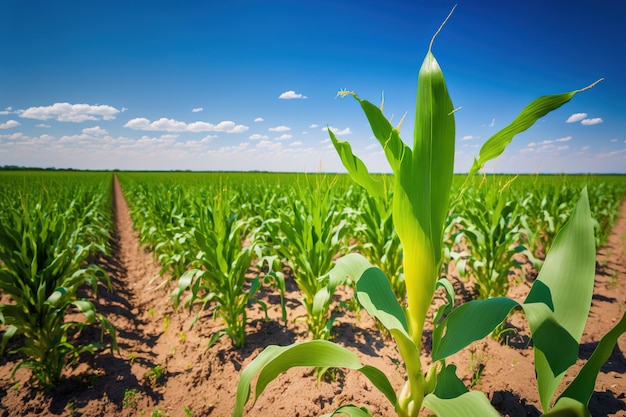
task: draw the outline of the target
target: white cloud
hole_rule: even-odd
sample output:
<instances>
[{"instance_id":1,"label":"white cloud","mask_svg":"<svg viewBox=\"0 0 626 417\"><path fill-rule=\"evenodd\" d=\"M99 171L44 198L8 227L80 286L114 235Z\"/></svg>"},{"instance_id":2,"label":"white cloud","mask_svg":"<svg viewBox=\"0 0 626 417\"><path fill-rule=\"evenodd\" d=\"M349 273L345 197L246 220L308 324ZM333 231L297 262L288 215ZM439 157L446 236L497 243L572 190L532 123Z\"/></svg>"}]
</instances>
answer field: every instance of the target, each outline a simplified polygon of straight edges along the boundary
<instances>
[{"instance_id":1,"label":"white cloud","mask_svg":"<svg viewBox=\"0 0 626 417\"><path fill-rule=\"evenodd\" d=\"M52 125L42 124L37 124L36 127L41 128L50 128L51 126Z\"/></svg>"},{"instance_id":2,"label":"white cloud","mask_svg":"<svg viewBox=\"0 0 626 417\"><path fill-rule=\"evenodd\" d=\"M290 91L283 92L279 97L279 99L307 99L308 97L303 95L292 90L288 90Z\"/></svg>"},{"instance_id":3,"label":"white cloud","mask_svg":"<svg viewBox=\"0 0 626 417\"><path fill-rule=\"evenodd\" d=\"M13 113L13 111L12 107L8 106L10 107L6 107L4 111L0 111L0 115L7 115Z\"/></svg>"},{"instance_id":4,"label":"white cloud","mask_svg":"<svg viewBox=\"0 0 626 417\"><path fill-rule=\"evenodd\" d=\"M199 108L193 108L192 111L193 113L202 112L203 110L203 108L201 107L197 107Z\"/></svg>"},{"instance_id":5,"label":"white cloud","mask_svg":"<svg viewBox=\"0 0 626 417\"><path fill-rule=\"evenodd\" d=\"M312 124L308 127L311 129L314 129L320 127L316 124Z\"/></svg>"},{"instance_id":6,"label":"white cloud","mask_svg":"<svg viewBox=\"0 0 626 417\"><path fill-rule=\"evenodd\" d=\"M14 120L9 120L5 123L1 123L0 125L0 129L7 129L15 127L20 126L20 123Z\"/></svg>"},{"instance_id":7,"label":"white cloud","mask_svg":"<svg viewBox=\"0 0 626 417\"><path fill-rule=\"evenodd\" d=\"M483 124L480 126L485 127L494 127L495 123L495 118L492 118L491 122L488 124Z\"/></svg>"},{"instance_id":8,"label":"white cloud","mask_svg":"<svg viewBox=\"0 0 626 417\"><path fill-rule=\"evenodd\" d=\"M349 127L347 127L341 130L337 128L331 126L330 129L336 136L338 136L350 134L352 133ZM326 131L329 129L326 127L325 127L321 130Z\"/></svg>"},{"instance_id":9,"label":"white cloud","mask_svg":"<svg viewBox=\"0 0 626 417\"><path fill-rule=\"evenodd\" d=\"M588 114L586 113L576 113L569 116L569 117L566 121L566 123L573 123L581 121L586 118Z\"/></svg>"},{"instance_id":10,"label":"white cloud","mask_svg":"<svg viewBox=\"0 0 626 417\"><path fill-rule=\"evenodd\" d=\"M597 158L601 158L613 156L621 154L625 152L626 152L626 149L622 149L620 150L613 151L606 153L602 153L597 155L596 154Z\"/></svg>"},{"instance_id":11,"label":"white cloud","mask_svg":"<svg viewBox=\"0 0 626 417\"><path fill-rule=\"evenodd\" d=\"M131 129L149 131L188 132L207 132L211 131L215 132L236 133L240 133L248 130L249 126L237 125L231 121L224 121L220 122L216 125L205 122L193 122L188 124L183 122L172 119L162 118L153 122L145 118L136 118L127 122L124 126Z\"/></svg>"},{"instance_id":12,"label":"white cloud","mask_svg":"<svg viewBox=\"0 0 626 417\"><path fill-rule=\"evenodd\" d=\"M379 145L376 143L372 144L371 144L365 147L365 150L372 150L378 148Z\"/></svg>"},{"instance_id":13,"label":"white cloud","mask_svg":"<svg viewBox=\"0 0 626 417\"><path fill-rule=\"evenodd\" d=\"M98 126L94 126L96 127L86 128L81 131L85 134L98 136L101 135L106 135L108 132L104 129L103 129Z\"/></svg>"},{"instance_id":14,"label":"white cloud","mask_svg":"<svg viewBox=\"0 0 626 417\"><path fill-rule=\"evenodd\" d=\"M581 122L582 125L593 125L602 123L604 121L600 118L593 118L589 119L583 119Z\"/></svg>"},{"instance_id":15,"label":"white cloud","mask_svg":"<svg viewBox=\"0 0 626 417\"><path fill-rule=\"evenodd\" d=\"M266 140L270 138L266 135L257 134L253 134L248 138L251 140L261 140L259 139Z\"/></svg>"},{"instance_id":16,"label":"white cloud","mask_svg":"<svg viewBox=\"0 0 626 417\"><path fill-rule=\"evenodd\" d=\"M282 125L281 126L273 127L268 129L269 131L276 132L284 132L292 130L290 129L292 128Z\"/></svg>"},{"instance_id":17,"label":"white cloud","mask_svg":"<svg viewBox=\"0 0 626 417\"><path fill-rule=\"evenodd\" d=\"M290 134L284 134L276 138L276 140L287 140L292 139L292 135Z\"/></svg>"},{"instance_id":18,"label":"white cloud","mask_svg":"<svg viewBox=\"0 0 626 417\"><path fill-rule=\"evenodd\" d=\"M258 117L254 119L254 122L262 122L265 120L261 117Z\"/></svg>"},{"instance_id":19,"label":"white cloud","mask_svg":"<svg viewBox=\"0 0 626 417\"><path fill-rule=\"evenodd\" d=\"M20 112L20 117L41 120L55 119L62 122L74 122L78 123L90 120L113 120L120 111L112 106L104 105L72 104L68 103L55 103L50 106L31 107Z\"/></svg>"},{"instance_id":20,"label":"white cloud","mask_svg":"<svg viewBox=\"0 0 626 417\"><path fill-rule=\"evenodd\" d=\"M559 138L554 141L558 142L566 142L571 140L572 138L572 136L569 136L565 137Z\"/></svg>"},{"instance_id":21,"label":"white cloud","mask_svg":"<svg viewBox=\"0 0 626 417\"><path fill-rule=\"evenodd\" d=\"M290 143L289 146L292 147L299 146L303 145L303 142L299 141L297 141Z\"/></svg>"},{"instance_id":22,"label":"white cloud","mask_svg":"<svg viewBox=\"0 0 626 417\"><path fill-rule=\"evenodd\" d=\"M609 141L613 143L615 142L618 142L618 139L616 138L612 139Z\"/></svg>"},{"instance_id":23,"label":"white cloud","mask_svg":"<svg viewBox=\"0 0 626 417\"><path fill-rule=\"evenodd\" d=\"M467 136L463 136L461 140L465 141L468 140L478 139L480 137L471 135L465 135Z\"/></svg>"},{"instance_id":24,"label":"white cloud","mask_svg":"<svg viewBox=\"0 0 626 417\"><path fill-rule=\"evenodd\" d=\"M590 149L590 146L585 146L581 148L582 151L586 151Z\"/></svg>"}]
</instances>

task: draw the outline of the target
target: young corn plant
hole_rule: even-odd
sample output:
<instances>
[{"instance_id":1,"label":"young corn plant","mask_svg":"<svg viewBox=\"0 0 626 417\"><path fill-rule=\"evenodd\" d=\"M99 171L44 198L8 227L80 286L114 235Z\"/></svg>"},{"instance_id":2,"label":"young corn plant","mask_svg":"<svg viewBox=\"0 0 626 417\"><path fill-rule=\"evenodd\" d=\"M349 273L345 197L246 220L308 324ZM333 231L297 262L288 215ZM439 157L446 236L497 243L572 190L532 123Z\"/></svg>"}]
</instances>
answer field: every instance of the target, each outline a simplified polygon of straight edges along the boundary
<instances>
[{"instance_id":1,"label":"young corn plant","mask_svg":"<svg viewBox=\"0 0 626 417\"><path fill-rule=\"evenodd\" d=\"M192 307L197 300L204 306L213 302L212 311L215 317L221 319L225 329L214 333L209 342L209 347L221 336L226 335L230 337L236 348L244 347L246 337L247 309L252 302L257 302L267 311L265 304L254 296L264 282L273 281L281 292L281 300L284 295L284 284L281 274L269 274L263 277L247 278L246 274L254 257L258 256L257 243L254 234L246 244L248 220L239 219L232 209L231 196L226 189L215 194L213 205L207 205L204 199L197 200L199 216L198 222L192 230L198 252L194 264L195 268L184 272L178 281L177 287L171 294L175 307L179 306L186 291L191 290L184 300L185 306ZM191 326L195 325L199 315Z\"/></svg>"},{"instance_id":2,"label":"young corn plant","mask_svg":"<svg viewBox=\"0 0 626 417\"><path fill-rule=\"evenodd\" d=\"M318 178L318 183L310 184L307 177L306 183L299 183L296 198L291 198L288 204L288 209L280 211L275 218L264 221L266 243L270 242L275 252L287 262L294 274L294 279L302 293L302 302L306 310L306 320L309 335L314 339L328 339L333 322L330 316L330 305L336 289L346 278L337 280L327 274L333 268L333 260L346 246L345 240L349 231L349 224L343 217L337 201L332 194L332 184L325 178Z\"/></svg>"},{"instance_id":3,"label":"young corn plant","mask_svg":"<svg viewBox=\"0 0 626 417\"><path fill-rule=\"evenodd\" d=\"M520 236L519 228L520 214L517 209L515 200L504 198L506 183L502 188L493 184L482 183L473 193L466 192L463 205L463 212L459 221L462 226L456 237L457 243L467 244L467 250L452 255L456 261L455 265L461 277L465 277L471 274L476 281L477 298L483 299L495 297L505 296L508 290L509 282L508 274L511 269L521 265L513 256L526 251L525 246L519 244Z\"/></svg>"},{"instance_id":4,"label":"young corn plant","mask_svg":"<svg viewBox=\"0 0 626 417\"><path fill-rule=\"evenodd\" d=\"M60 381L63 368L75 361L82 352L93 352L99 347L100 343L78 344L73 338L84 326L98 322L112 337L112 350L116 349L115 331L105 317L98 313L90 300L78 299L77 292L85 282L96 292L100 279L110 286L108 278L104 272L94 265L84 266L90 252L96 248L103 250L101 230L90 224L89 219L93 217L100 218L97 205L84 206L72 200L64 211L62 204L45 204L40 200L33 203L25 196L20 207L8 208L0 227L0 291L10 296L12 303L0 305L0 323L6 327L0 346L0 354L4 351L9 340L16 335L24 335L24 342L10 350L21 354L22 359L14 369L13 374L22 367L31 369L33 377L43 389L50 389ZM67 320L67 314L71 312L80 312L84 314L84 320Z\"/></svg>"},{"instance_id":5,"label":"young corn plant","mask_svg":"<svg viewBox=\"0 0 626 417\"><path fill-rule=\"evenodd\" d=\"M199 221L194 230L194 237L199 250L196 259L197 268L184 272L171 296L176 308L180 305L181 299L189 288L190 292L184 300L186 306L191 307L198 300L203 306L214 301L213 314L221 319L225 328L213 335L209 343L211 346L221 335L228 335L237 349L243 347L245 343L248 304L253 298L256 291L259 287L259 277L249 281L245 276L255 252L251 248L243 246L245 222L238 219L231 209L230 196L227 191L217 192L212 205L206 205L199 215Z\"/></svg>"},{"instance_id":6,"label":"young corn plant","mask_svg":"<svg viewBox=\"0 0 626 417\"><path fill-rule=\"evenodd\" d=\"M445 363L448 356L490 333L514 307L522 305L529 319L535 342L538 382L544 409L549 410L549 401L565 370L576 358L577 344L571 341L580 337L591 298L595 252L593 248L593 235L585 192L581 196L577 213L573 217L572 224L555 245L558 250L548 261L529 296L523 304L504 298L475 300L452 311L453 289L447 279L438 279L443 253L443 235L453 171L455 132L454 111L441 70L432 53L432 41L419 73L413 148L408 147L400 138L400 134L383 115L382 110L352 93L342 92L355 98L363 109L375 136L382 146L394 175L393 220L404 250L404 269L408 301L406 309L398 303L383 272L358 254L350 254L338 260L330 275L349 276L356 280L356 296L365 309L386 327L396 342L406 370L407 381L397 394L384 373L375 367L362 364L354 352L328 341L318 340L285 346L269 346L245 368L240 377L233 416L240 416L249 397L252 380L257 374L255 397L259 396L267 385L282 372L294 366L341 367L356 370L365 375L387 398L401 417L417 416L423 406L440 416L499 416L483 392L468 390L457 376L455 365ZM513 121L484 144L470 171L467 182L488 161L500 155L516 134L527 129L539 118L569 101L580 89L572 92L540 97L529 104ZM559 411L585 409L585 396L593 390L591 375L600 370L602 358L608 357L618 335L626 329L626 317L601 341L598 355L573 383L574 387L562 395L554 408ZM370 176L364 163L352 153L349 143L339 141L329 129L332 141L351 177L371 194L381 196L383 185ZM424 370L420 360L422 331L435 290L439 285L446 289L449 302L438 309L433 320L433 366ZM329 415L370 416L368 410L352 405L343 405ZM559 355L562 343L567 343L567 357ZM574 250L577 255L569 259L568 250ZM573 286L570 273L576 273Z\"/></svg>"}]
</instances>

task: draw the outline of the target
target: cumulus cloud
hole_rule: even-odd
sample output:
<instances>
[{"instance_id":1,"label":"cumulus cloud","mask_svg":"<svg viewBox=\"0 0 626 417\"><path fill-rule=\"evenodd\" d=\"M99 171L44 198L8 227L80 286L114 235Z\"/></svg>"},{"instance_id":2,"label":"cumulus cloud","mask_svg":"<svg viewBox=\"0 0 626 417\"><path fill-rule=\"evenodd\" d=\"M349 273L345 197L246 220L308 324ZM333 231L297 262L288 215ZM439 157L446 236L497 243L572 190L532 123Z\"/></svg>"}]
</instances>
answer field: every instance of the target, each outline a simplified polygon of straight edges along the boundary
<instances>
[{"instance_id":1,"label":"cumulus cloud","mask_svg":"<svg viewBox=\"0 0 626 417\"><path fill-rule=\"evenodd\" d=\"M51 126L52 125L44 124L37 124L36 127L41 128L50 128Z\"/></svg>"},{"instance_id":2,"label":"cumulus cloud","mask_svg":"<svg viewBox=\"0 0 626 417\"><path fill-rule=\"evenodd\" d=\"M10 107L6 107L5 110L1 111L0 110L0 115L7 115L13 113L13 111L12 107L8 106Z\"/></svg>"},{"instance_id":3,"label":"cumulus cloud","mask_svg":"<svg viewBox=\"0 0 626 417\"><path fill-rule=\"evenodd\" d=\"M461 140L465 141L468 140L478 139L480 137L471 135L465 135L467 136L463 136Z\"/></svg>"},{"instance_id":4,"label":"cumulus cloud","mask_svg":"<svg viewBox=\"0 0 626 417\"><path fill-rule=\"evenodd\" d=\"M105 129L98 127L100 126L94 126L96 127L82 129L84 130L81 131L85 134L92 135L96 136L105 135L108 133Z\"/></svg>"},{"instance_id":5,"label":"cumulus cloud","mask_svg":"<svg viewBox=\"0 0 626 417\"><path fill-rule=\"evenodd\" d=\"M599 124L603 122L602 118L598 118L600 117L597 118L583 119L581 122L582 125L592 125Z\"/></svg>"},{"instance_id":6,"label":"cumulus cloud","mask_svg":"<svg viewBox=\"0 0 626 417\"><path fill-rule=\"evenodd\" d=\"M209 123L200 121L189 123L178 121L173 119L163 118L152 122L148 119L144 118L136 118L127 122L124 127L136 130L151 131L184 132L213 132L240 133L248 130L250 127L243 125L237 125L231 121L221 121L216 125Z\"/></svg>"},{"instance_id":7,"label":"cumulus cloud","mask_svg":"<svg viewBox=\"0 0 626 417\"><path fill-rule=\"evenodd\" d=\"M586 113L575 113L571 115L570 115L568 119L567 118L566 123L572 123L579 122L586 118L588 114Z\"/></svg>"},{"instance_id":8,"label":"cumulus cloud","mask_svg":"<svg viewBox=\"0 0 626 417\"><path fill-rule=\"evenodd\" d=\"M572 138L572 136L566 136L568 137L564 137L556 139L555 142L566 142L571 140Z\"/></svg>"},{"instance_id":9,"label":"cumulus cloud","mask_svg":"<svg viewBox=\"0 0 626 417\"><path fill-rule=\"evenodd\" d=\"M20 123L14 120L8 120L7 122L3 123L0 124L0 129L7 129L15 127L20 126Z\"/></svg>"},{"instance_id":10,"label":"cumulus cloud","mask_svg":"<svg viewBox=\"0 0 626 417\"><path fill-rule=\"evenodd\" d=\"M330 129L336 136L338 136L350 134L352 133L349 127L347 127L343 129L339 129L331 126ZM326 131L329 129L326 127L325 127L321 130Z\"/></svg>"},{"instance_id":11,"label":"cumulus cloud","mask_svg":"<svg viewBox=\"0 0 626 417\"><path fill-rule=\"evenodd\" d=\"M203 108L201 107L197 107L199 108L193 108L192 111L193 113L202 112L203 110Z\"/></svg>"},{"instance_id":12,"label":"cumulus cloud","mask_svg":"<svg viewBox=\"0 0 626 417\"><path fill-rule=\"evenodd\" d=\"M276 138L276 140L288 140L292 138L292 135L290 134L284 134Z\"/></svg>"},{"instance_id":13,"label":"cumulus cloud","mask_svg":"<svg viewBox=\"0 0 626 417\"><path fill-rule=\"evenodd\" d=\"M265 120L261 117L258 117L254 119L254 122L262 122Z\"/></svg>"},{"instance_id":14,"label":"cumulus cloud","mask_svg":"<svg viewBox=\"0 0 626 417\"><path fill-rule=\"evenodd\" d=\"M269 131L276 132L284 132L292 130L290 129L292 128L282 125L280 126L269 128Z\"/></svg>"},{"instance_id":15,"label":"cumulus cloud","mask_svg":"<svg viewBox=\"0 0 626 417\"><path fill-rule=\"evenodd\" d=\"M318 127L320 127L316 124L311 124L309 127L309 128L314 129Z\"/></svg>"},{"instance_id":16,"label":"cumulus cloud","mask_svg":"<svg viewBox=\"0 0 626 417\"><path fill-rule=\"evenodd\" d=\"M293 90L289 90L280 94L279 99L307 99L308 97L294 91Z\"/></svg>"},{"instance_id":17,"label":"cumulus cloud","mask_svg":"<svg viewBox=\"0 0 626 417\"><path fill-rule=\"evenodd\" d=\"M63 103L55 103L50 106L31 107L20 112L20 117L41 120L45 120L54 119L63 122L74 122L78 123L91 120L112 120L121 111L109 105L70 104L65 102Z\"/></svg>"},{"instance_id":18,"label":"cumulus cloud","mask_svg":"<svg viewBox=\"0 0 626 417\"><path fill-rule=\"evenodd\" d=\"M266 135L257 134L253 134L248 138L251 140L266 140L270 138Z\"/></svg>"},{"instance_id":19,"label":"cumulus cloud","mask_svg":"<svg viewBox=\"0 0 626 417\"><path fill-rule=\"evenodd\" d=\"M303 142L299 141L296 141L289 144L290 147L301 146L303 145Z\"/></svg>"}]
</instances>

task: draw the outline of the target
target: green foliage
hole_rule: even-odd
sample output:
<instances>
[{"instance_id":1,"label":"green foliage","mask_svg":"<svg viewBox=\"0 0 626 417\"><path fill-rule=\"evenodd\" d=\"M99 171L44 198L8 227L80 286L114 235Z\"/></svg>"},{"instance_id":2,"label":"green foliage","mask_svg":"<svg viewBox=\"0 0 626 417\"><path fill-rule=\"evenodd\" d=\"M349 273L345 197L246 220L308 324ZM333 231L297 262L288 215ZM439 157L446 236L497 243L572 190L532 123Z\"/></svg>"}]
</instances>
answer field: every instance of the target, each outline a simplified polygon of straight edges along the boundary
<instances>
[{"instance_id":1,"label":"green foliage","mask_svg":"<svg viewBox=\"0 0 626 417\"><path fill-rule=\"evenodd\" d=\"M44 388L48 389L59 383L64 367L76 360L82 352L92 352L101 346L99 342L80 344L73 339L84 327L98 321L102 328L112 336L112 349L116 348L114 330L105 317L97 313L91 301L78 298L78 290L86 283L96 294L99 280L110 286L108 276L96 265L86 265L91 253L107 251L110 221L110 176L91 182L75 178L59 189L51 182L39 192L35 187L28 193L18 193L17 204L3 202L0 230L0 291L10 296L11 303L0 305L0 323L6 327L0 346L0 352L4 351L10 339L16 335L24 335L24 344L13 345L10 349L23 357L12 373L23 367L30 368L35 379ZM83 320L67 320L67 313L82 312Z\"/></svg>"},{"instance_id":2,"label":"green foliage","mask_svg":"<svg viewBox=\"0 0 626 417\"><path fill-rule=\"evenodd\" d=\"M241 416L249 395L252 378L258 374L255 397L259 396L267 384L281 372L295 366L329 367L340 366L361 371L386 395L399 417L417 416L424 405L438 415L453 416L499 415L482 392L468 390L456 374L456 367L445 362L447 357L493 331L515 306L521 306L526 314L532 331L539 391L544 409L549 410L549 401L565 370L576 360L578 345L590 303L595 259L593 231L586 191L582 193L572 218L557 237L540 275L524 303L499 297L473 301L452 310L453 291L449 281L438 278L443 260L444 229L448 215L454 155L454 111L441 70L429 48L419 73L413 148L408 147L400 138L399 130L391 125L380 109L351 92L339 93L353 96L361 106L376 138L382 146L393 173L393 222L404 252L403 266L407 292L407 307L400 306L385 274L360 255L352 254L338 260L331 274L352 278L356 283L356 296L365 310L382 323L392 336L404 361L407 379L398 395L390 391L388 381L380 371L367 368L343 349L325 341L268 347L244 369L240 379L233 416ZM580 90L538 98L523 109L513 122L487 140L452 206L456 207L468 190L474 175L485 163L501 154L515 135L527 129L541 117L569 101ZM364 163L354 155L348 143L339 141L329 128L329 135L351 177L374 197L381 198L383 188L378 180L369 174ZM449 304L441 306L434 317L433 346L433 366L424 372L420 360L422 331L435 289L444 286ZM497 203L490 226L508 228L497 221L506 213L504 204L499 209ZM367 417L368 412L353 406L345 406L335 412ZM579 404L578 398L567 397L562 407ZM608 341L603 346L610 345L619 327Z\"/></svg>"},{"instance_id":3,"label":"green foliage","mask_svg":"<svg viewBox=\"0 0 626 417\"><path fill-rule=\"evenodd\" d=\"M457 222L462 226L456 236L456 243L468 247L463 252L451 253L456 262L456 268L462 278L471 274L476 279L477 297L482 299L494 297L505 296L509 285L508 275L510 270L520 266L514 255L527 251L525 247L519 244L520 236L519 230L520 216L515 200L508 198L507 191L508 184L503 185L482 183L479 187L465 193L462 203L463 210Z\"/></svg>"}]
</instances>

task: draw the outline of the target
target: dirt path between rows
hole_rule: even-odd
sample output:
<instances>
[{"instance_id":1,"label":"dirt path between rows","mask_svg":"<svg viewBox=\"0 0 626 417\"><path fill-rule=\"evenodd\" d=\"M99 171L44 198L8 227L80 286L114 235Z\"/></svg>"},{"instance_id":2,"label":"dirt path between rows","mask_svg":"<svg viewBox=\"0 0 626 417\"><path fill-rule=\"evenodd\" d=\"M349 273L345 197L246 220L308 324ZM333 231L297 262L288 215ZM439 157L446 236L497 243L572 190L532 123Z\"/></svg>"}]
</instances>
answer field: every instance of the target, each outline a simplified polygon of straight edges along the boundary
<instances>
[{"instance_id":1,"label":"dirt path between rows","mask_svg":"<svg viewBox=\"0 0 626 417\"><path fill-rule=\"evenodd\" d=\"M297 289L291 285L286 295L289 317L287 325L281 322L276 293L269 290L262 294L269 307L270 321L264 321L262 310L253 307L249 315L248 339L244 349L236 350L226 337L207 350L208 339L220 326L203 311L197 326L189 330L196 313L182 310L175 313L168 298L173 285L159 277L159 267L148 250L141 247L118 181L114 178L115 233L112 238L112 255L98 260L111 276L113 291L109 293L103 285L98 292L98 309L116 326L119 352L102 351L93 356L85 355L67 372L65 381L50 393L39 393L28 380L29 373L22 369L16 374L19 384L8 378L17 357L0 358L0 416L190 416L229 416L232 411L239 373L267 344L286 344L305 339L304 325L295 319L303 313ZM514 417L541 415L532 362L532 349L528 347L528 329L521 317L517 315L510 320L518 332L505 347L490 339L479 341L453 358L465 383L485 392L502 414ZM294 369L282 375L268 387L254 407L248 404L245 416L315 416L330 412L339 405L350 403L368 407L374 416L395 416L387 400L358 372L338 371L332 380L319 382L309 369ZM580 353L579 367L588 358L601 337L614 325L626 307L626 199L619 218L607 245L599 251L594 298ZM381 368L397 390L403 384L403 373L396 347L380 335L373 322L364 311L359 317L349 311L339 310L335 328L337 342L356 352L363 362ZM616 349L599 376L590 406L594 416L626 416L626 336L622 336ZM518 299L526 293L531 283L524 282L511 289L510 296ZM99 337L99 330L83 331L82 337L90 340Z\"/></svg>"}]
</instances>

